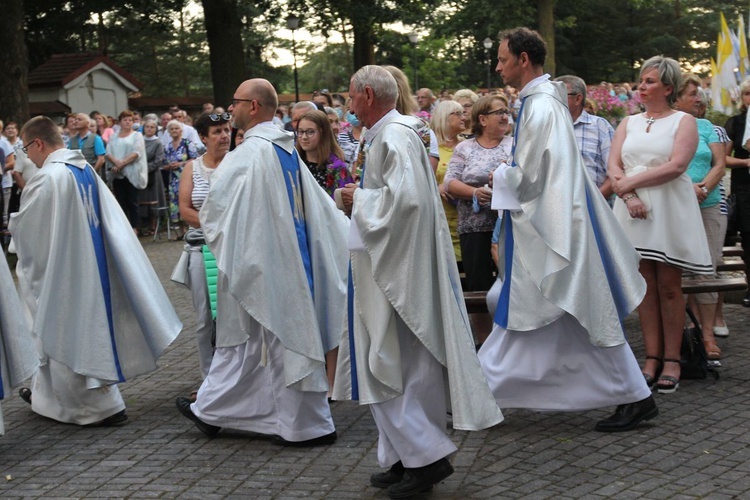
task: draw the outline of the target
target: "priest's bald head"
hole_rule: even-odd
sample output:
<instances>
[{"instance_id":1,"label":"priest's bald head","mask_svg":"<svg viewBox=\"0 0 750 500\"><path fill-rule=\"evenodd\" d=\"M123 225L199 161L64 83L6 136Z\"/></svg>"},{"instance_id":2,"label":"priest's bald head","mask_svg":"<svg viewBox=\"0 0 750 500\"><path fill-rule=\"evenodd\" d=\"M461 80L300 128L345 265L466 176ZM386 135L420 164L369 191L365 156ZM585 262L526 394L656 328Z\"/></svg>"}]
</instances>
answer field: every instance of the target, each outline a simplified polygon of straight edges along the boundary
<instances>
[{"instance_id":1,"label":"priest's bald head","mask_svg":"<svg viewBox=\"0 0 750 500\"><path fill-rule=\"evenodd\" d=\"M369 128L379 121L382 117L395 107L398 97L398 87L395 78L382 66L369 65L363 67L353 75L350 82L349 95L351 99L350 111L356 115L360 122Z\"/></svg>"},{"instance_id":2,"label":"priest's bald head","mask_svg":"<svg viewBox=\"0 0 750 500\"><path fill-rule=\"evenodd\" d=\"M278 97L276 91L269 81L262 79L250 79L242 83L237 89L233 98L233 118L234 126L246 131L258 124L263 122L272 120L278 105Z\"/></svg>"},{"instance_id":3,"label":"priest's bald head","mask_svg":"<svg viewBox=\"0 0 750 500\"><path fill-rule=\"evenodd\" d=\"M48 156L56 150L65 148L65 144L63 140L58 126L50 119L44 116L39 116L31 119L24 125L21 131L21 138L24 145L24 151L28 157L37 167L41 168Z\"/></svg>"}]
</instances>

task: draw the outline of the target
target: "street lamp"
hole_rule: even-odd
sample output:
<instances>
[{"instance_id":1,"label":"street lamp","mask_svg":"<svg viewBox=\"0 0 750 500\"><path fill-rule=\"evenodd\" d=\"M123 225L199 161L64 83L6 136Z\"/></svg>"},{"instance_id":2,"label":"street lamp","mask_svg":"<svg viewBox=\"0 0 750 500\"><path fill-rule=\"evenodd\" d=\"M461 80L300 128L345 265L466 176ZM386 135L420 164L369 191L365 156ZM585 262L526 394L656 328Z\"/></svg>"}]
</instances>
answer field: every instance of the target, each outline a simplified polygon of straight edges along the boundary
<instances>
[{"instance_id":1,"label":"street lamp","mask_svg":"<svg viewBox=\"0 0 750 500\"><path fill-rule=\"evenodd\" d=\"M408 33L408 38L410 42L413 46L414 72L414 87L415 93L419 89L418 81L417 58L416 48L419 38L418 34L414 32Z\"/></svg>"},{"instance_id":2,"label":"street lamp","mask_svg":"<svg viewBox=\"0 0 750 500\"><path fill-rule=\"evenodd\" d=\"M493 45L493 41L488 37L484 39L483 44L484 47L487 51L487 56L488 60L487 63L487 91L489 95L491 84L491 71L492 59L490 51Z\"/></svg>"},{"instance_id":3,"label":"street lamp","mask_svg":"<svg viewBox=\"0 0 750 500\"><path fill-rule=\"evenodd\" d=\"M293 15L289 15L286 20L287 28L292 31L293 51L293 57L294 61L293 66L294 81L295 91L295 102L299 102L298 74L297 70L296 57L296 49L295 30L299 28L300 17Z\"/></svg>"}]
</instances>

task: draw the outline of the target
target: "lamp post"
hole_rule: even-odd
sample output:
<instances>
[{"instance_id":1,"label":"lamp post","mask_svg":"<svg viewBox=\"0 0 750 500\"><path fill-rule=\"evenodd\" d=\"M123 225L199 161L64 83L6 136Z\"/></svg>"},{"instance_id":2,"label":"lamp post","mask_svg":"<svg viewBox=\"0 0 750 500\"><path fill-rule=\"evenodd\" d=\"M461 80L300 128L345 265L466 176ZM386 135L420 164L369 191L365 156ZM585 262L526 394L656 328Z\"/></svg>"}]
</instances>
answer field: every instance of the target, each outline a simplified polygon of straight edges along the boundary
<instances>
[{"instance_id":1,"label":"lamp post","mask_svg":"<svg viewBox=\"0 0 750 500\"><path fill-rule=\"evenodd\" d=\"M408 33L408 38L410 42L413 46L414 72L414 91L416 92L419 88L418 80L417 59L417 54L416 49L419 38L418 34L414 32Z\"/></svg>"},{"instance_id":2,"label":"lamp post","mask_svg":"<svg viewBox=\"0 0 750 500\"><path fill-rule=\"evenodd\" d=\"M488 37L484 39L483 44L484 48L487 50L487 91L489 95L491 84L491 70L492 60L490 51L493 45L493 41Z\"/></svg>"},{"instance_id":3,"label":"lamp post","mask_svg":"<svg viewBox=\"0 0 750 500\"><path fill-rule=\"evenodd\" d=\"M294 79L295 93L295 102L299 102L298 74L297 70L296 57L296 49L295 30L299 28L300 17L293 15L289 15L286 20L287 28L292 31L292 35L293 61L294 59L293 68Z\"/></svg>"}]
</instances>

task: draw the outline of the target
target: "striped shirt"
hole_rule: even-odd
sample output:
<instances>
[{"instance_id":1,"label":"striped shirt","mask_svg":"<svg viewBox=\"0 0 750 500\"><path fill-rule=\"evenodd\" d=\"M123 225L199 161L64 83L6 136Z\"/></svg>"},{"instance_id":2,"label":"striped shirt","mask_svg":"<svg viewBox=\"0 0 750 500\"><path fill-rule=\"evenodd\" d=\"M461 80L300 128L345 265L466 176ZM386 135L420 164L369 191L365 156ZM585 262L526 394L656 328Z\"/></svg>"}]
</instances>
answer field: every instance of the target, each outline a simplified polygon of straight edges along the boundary
<instances>
[{"instance_id":1,"label":"striped shirt","mask_svg":"<svg viewBox=\"0 0 750 500\"><path fill-rule=\"evenodd\" d=\"M574 129L576 141L591 179L595 182L597 187L601 187L607 179L607 163L614 131L609 122L603 118L591 115L585 111L584 110L574 123Z\"/></svg>"},{"instance_id":2,"label":"striped shirt","mask_svg":"<svg viewBox=\"0 0 750 500\"><path fill-rule=\"evenodd\" d=\"M721 200L719 205L720 209L720 213L724 215L728 215L728 211L726 199L727 199L727 193L722 179L719 183L718 187L720 192ZM719 139L718 143L724 144L729 143L730 140L726 131L723 127L714 124L714 129Z\"/></svg>"}]
</instances>

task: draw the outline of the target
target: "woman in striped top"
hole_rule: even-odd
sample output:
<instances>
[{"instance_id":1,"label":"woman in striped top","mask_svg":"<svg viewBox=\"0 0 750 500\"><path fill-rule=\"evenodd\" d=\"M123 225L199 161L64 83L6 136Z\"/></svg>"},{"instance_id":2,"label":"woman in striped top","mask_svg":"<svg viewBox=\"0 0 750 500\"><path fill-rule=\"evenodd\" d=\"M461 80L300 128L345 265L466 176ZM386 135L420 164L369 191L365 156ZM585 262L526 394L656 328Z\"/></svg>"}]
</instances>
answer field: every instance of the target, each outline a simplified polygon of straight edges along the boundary
<instances>
[{"instance_id":1,"label":"woman in striped top","mask_svg":"<svg viewBox=\"0 0 750 500\"><path fill-rule=\"evenodd\" d=\"M215 328L211 313L202 249L205 242L198 215L199 211L208 195L210 178L228 151L231 137L230 117L226 112L220 115L212 114L205 114L199 117L195 127L207 151L201 156L187 163L184 168L180 180L179 193L180 218L190 226L185 236L185 250L189 252L189 284L192 294L193 305L197 316L196 335L201 373L204 378L210 366L214 348Z\"/></svg>"}]
</instances>

